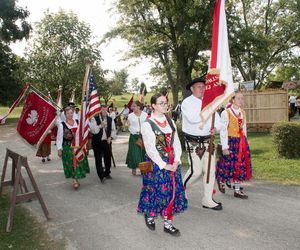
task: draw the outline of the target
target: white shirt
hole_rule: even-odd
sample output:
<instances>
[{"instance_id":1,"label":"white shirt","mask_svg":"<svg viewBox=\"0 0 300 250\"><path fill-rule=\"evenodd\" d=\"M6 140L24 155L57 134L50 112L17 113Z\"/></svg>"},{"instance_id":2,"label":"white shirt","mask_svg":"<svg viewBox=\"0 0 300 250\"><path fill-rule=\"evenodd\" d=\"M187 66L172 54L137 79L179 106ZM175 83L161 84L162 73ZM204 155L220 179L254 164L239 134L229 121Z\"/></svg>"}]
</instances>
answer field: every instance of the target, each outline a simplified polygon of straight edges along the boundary
<instances>
[{"instance_id":1,"label":"white shirt","mask_svg":"<svg viewBox=\"0 0 300 250\"><path fill-rule=\"evenodd\" d=\"M296 97L294 96L290 96L289 100L289 104L290 103L292 104L296 102Z\"/></svg>"},{"instance_id":2,"label":"white shirt","mask_svg":"<svg viewBox=\"0 0 300 250\"><path fill-rule=\"evenodd\" d=\"M224 110L221 114L221 120L220 137L220 141L222 146L222 150L227 149L229 148L228 143L228 129L229 119L228 114L226 110ZM244 119L243 130L245 136L247 137L247 130L246 121L246 117L243 117L243 114L240 108L236 109L233 108L233 105L232 108L235 114L238 116L241 114L241 118Z\"/></svg>"},{"instance_id":3,"label":"white shirt","mask_svg":"<svg viewBox=\"0 0 300 250\"><path fill-rule=\"evenodd\" d=\"M78 120L79 122L80 118L80 113L78 113L74 112L73 114L73 118L74 120Z\"/></svg>"},{"instance_id":4,"label":"white shirt","mask_svg":"<svg viewBox=\"0 0 300 250\"><path fill-rule=\"evenodd\" d=\"M201 129L200 127L200 123L202 120L200 116L200 112L202 104L202 100L198 98L193 95L190 96L184 99L181 105L182 121L182 128L183 132L191 135L200 136L208 136L210 135L211 125L212 120L211 117L205 123ZM220 128L220 117L218 113L216 111L215 116L215 126L214 126L218 131Z\"/></svg>"},{"instance_id":5,"label":"white shirt","mask_svg":"<svg viewBox=\"0 0 300 250\"><path fill-rule=\"evenodd\" d=\"M166 162L164 162L156 148L156 137L149 122L144 122L142 125L142 129L141 131L145 147L146 152L150 159L158 165L160 169L164 169L166 165ZM177 131L176 129L174 136L174 141L173 145L174 151L174 161L176 161L180 162L182 151L180 142ZM172 129L168 123L167 121L167 126L164 128L159 127L163 133L172 133ZM152 113L152 117L148 118L155 122L154 118L160 122L164 122L166 120L165 116L161 117L155 117ZM176 128L176 124L172 121L175 128Z\"/></svg>"},{"instance_id":6,"label":"white shirt","mask_svg":"<svg viewBox=\"0 0 300 250\"><path fill-rule=\"evenodd\" d=\"M57 149L60 150L62 149L63 139L63 135L64 131L63 126L61 121L57 126L58 126L58 130L57 134L56 143ZM78 126L77 122L76 122L73 118L74 122L73 126L70 125L66 122L65 121L66 126L70 129L75 128L79 127Z\"/></svg>"},{"instance_id":7,"label":"white shirt","mask_svg":"<svg viewBox=\"0 0 300 250\"><path fill-rule=\"evenodd\" d=\"M114 140L117 136L116 131L115 121L114 121L116 117L116 113L114 111L110 113L109 114L109 115L112 119L112 127L111 136Z\"/></svg>"},{"instance_id":8,"label":"white shirt","mask_svg":"<svg viewBox=\"0 0 300 250\"><path fill-rule=\"evenodd\" d=\"M142 111L140 115L141 116L138 116L134 113L133 112L128 115L128 121L127 119L128 124L128 128L130 133L133 134L139 134L141 133L141 129L142 123L144 123L147 118L148 115L144 112Z\"/></svg>"},{"instance_id":9,"label":"white shirt","mask_svg":"<svg viewBox=\"0 0 300 250\"><path fill-rule=\"evenodd\" d=\"M102 120L101 115L99 115L100 120L100 124L98 126L96 120L93 116L93 118L91 118L90 123L90 130L92 134L98 134L100 132ZM101 140L107 140L106 129L105 131L106 126L103 130L103 132ZM105 121L106 123L106 118Z\"/></svg>"},{"instance_id":10,"label":"white shirt","mask_svg":"<svg viewBox=\"0 0 300 250\"><path fill-rule=\"evenodd\" d=\"M130 111L128 107L124 109L123 114L126 118L127 117Z\"/></svg>"}]
</instances>

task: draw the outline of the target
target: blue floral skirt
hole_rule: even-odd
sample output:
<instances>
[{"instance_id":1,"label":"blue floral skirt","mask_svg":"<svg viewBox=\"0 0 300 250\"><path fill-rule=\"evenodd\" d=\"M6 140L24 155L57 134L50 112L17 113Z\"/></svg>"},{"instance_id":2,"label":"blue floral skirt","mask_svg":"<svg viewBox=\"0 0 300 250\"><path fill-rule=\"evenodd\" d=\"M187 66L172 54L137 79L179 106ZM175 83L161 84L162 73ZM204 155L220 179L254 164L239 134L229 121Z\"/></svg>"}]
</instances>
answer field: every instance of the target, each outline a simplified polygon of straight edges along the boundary
<instances>
[{"instance_id":1,"label":"blue floral skirt","mask_svg":"<svg viewBox=\"0 0 300 250\"><path fill-rule=\"evenodd\" d=\"M140 213L148 215L146 216L156 217L159 215L166 216L166 209L172 199L173 193L173 189L171 171L166 170L164 169L160 170L156 163L153 167L153 171L148 173L143 174L143 184L139 202L137 210ZM183 185L181 173L181 167L178 167L175 173L175 197L173 205L173 215L182 212L187 209L187 201Z\"/></svg>"},{"instance_id":2,"label":"blue floral skirt","mask_svg":"<svg viewBox=\"0 0 300 250\"><path fill-rule=\"evenodd\" d=\"M230 154L226 156L225 155L220 157L217 163L216 168L216 179L220 182L231 182L233 179L237 181L243 181L250 180L252 173L251 159L250 150L246 136L245 139L247 147L247 152L246 156L248 157L249 165L249 171L250 173L247 177L247 173L245 157L243 155L238 176L236 176L236 167L238 160L239 148L240 138L238 137L228 137L228 142Z\"/></svg>"}]
</instances>

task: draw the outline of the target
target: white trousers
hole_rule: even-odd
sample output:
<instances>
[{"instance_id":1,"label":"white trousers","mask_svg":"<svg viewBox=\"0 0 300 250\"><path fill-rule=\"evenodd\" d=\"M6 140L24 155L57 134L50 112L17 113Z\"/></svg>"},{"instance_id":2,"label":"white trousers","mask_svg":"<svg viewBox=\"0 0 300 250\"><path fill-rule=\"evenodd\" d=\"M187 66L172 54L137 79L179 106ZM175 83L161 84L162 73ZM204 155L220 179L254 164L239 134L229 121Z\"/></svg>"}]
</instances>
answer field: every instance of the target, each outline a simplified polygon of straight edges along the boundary
<instances>
[{"instance_id":1,"label":"white trousers","mask_svg":"<svg viewBox=\"0 0 300 250\"><path fill-rule=\"evenodd\" d=\"M207 178L208 160L209 155L208 151L205 151L205 152L201 160L200 160L199 156L195 153L195 149L191 153L191 155L193 163L193 174L191 178L189 180L187 184L187 190L185 191L188 191L188 187L192 185L196 182L200 180L202 175L203 181L204 195L202 201L202 205L209 207L214 207L219 205L212 200L213 191L215 180L215 154L213 154L211 158L210 175L209 181L208 185L206 182ZM184 177L184 181L188 178L191 172L191 166L190 167ZM206 142L204 147L208 148L208 144ZM189 160L189 164L191 165L190 158Z\"/></svg>"}]
</instances>

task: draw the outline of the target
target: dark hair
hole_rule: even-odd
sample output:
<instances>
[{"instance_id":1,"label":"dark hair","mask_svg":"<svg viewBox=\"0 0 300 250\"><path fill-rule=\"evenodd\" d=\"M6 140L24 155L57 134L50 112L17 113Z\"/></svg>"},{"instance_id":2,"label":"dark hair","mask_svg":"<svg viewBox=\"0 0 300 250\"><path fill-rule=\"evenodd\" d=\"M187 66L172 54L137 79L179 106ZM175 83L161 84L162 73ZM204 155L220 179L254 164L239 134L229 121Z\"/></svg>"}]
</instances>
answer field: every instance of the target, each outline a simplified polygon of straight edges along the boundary
<instances>
[{"instance_id":1,"label":"dark hair","mask_svg":"<svg viewBox=\"0 0 300 250\"><path fill-rule=\"evenodd\" d=\"M65 108L63 109L65 114L66 114L66 112L70 110L74 111L74 108L71 106L65 106L67 107L63 107Z\"/></svg>"},{"instance_id":2,"label":"dark hair","mask_svg":"<svg viewBox=\"0 0 300 250\"><path fill-rule=\"evenodd\" d=\"M138 101L134 101L134 104L140 108L140 110L143 110L143 106L145 106L140 102Z\"/></svg>"},{"instance_id":3,"label":"dark hair","mask_svg":"<svg viewBox=\"0 0 300 250\"><path fill-rule=\"evenodd\" d=\"M164 96L166 96L161 93L158 93L152 96L150 101L151 105L151 108L153 104L156 104L158 98Z\"/></svg>"}]
</instances>

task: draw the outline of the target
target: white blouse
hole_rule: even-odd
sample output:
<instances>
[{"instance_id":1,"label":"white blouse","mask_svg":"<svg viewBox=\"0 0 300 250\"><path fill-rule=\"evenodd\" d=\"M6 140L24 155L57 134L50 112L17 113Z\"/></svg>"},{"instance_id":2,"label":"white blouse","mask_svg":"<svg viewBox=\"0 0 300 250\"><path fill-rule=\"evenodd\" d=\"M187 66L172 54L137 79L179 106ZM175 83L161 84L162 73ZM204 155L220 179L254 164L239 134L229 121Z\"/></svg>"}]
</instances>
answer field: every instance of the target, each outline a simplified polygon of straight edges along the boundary
<instances>
[{"instance_id":1,"label":"white blouse","mask_svg":"<svg viewBox=\"0 0 300 250\"><path fill-rule=\"evenodd\" d=\"M164 169L166 165L166 162L164 162L156 148L156 137L149 122L144 122L142 125L142 129L141 131L145 147L146 152L153 162L154 162L158 165L160 169ZM182 154L182 150L180 142L178 135L177 130L175 131L173 147L174 149L174 161L176 161L180 162L181 154ZM164 122L167 118L165 116L161 117L157 117L152 114L150 118L148 118L155 122L154 119L155 119L160 122ZM168 121L166 127L162 128L163 127L159 127L163 133L172 133L172 129L168 123ZM174 121L172 121L175 128L176 128Z\"/></svg>"},{"instance_id":2,"label":"white blouse","mask_svg":"<svg viewBox=\"0 0 300 250\"><path fill-rule=\"evenodd\" d=\"M133 134L140 134L141 132L141 127L143 123L144 123L147 118L148 115L144 112L142 111L140 115L141 116L138 116L134 113L133 112L128 115L128 121L127 119L128 124L128 128L130 133Z\"/></svg>"},{"instance_id":3,"label":"white blouse","mask_svg":"<svg viewBox=\"0 0 300 250\"><path fill-rule=\"evenodd\" d=\"M56 141L57 150L61 150L62 149L63 139L63 125L61 121L57 126L58 126L58 129ZM70 125L65 121L66 126L70 129L75 128L79 127L78 126L77 122L73 119L74 123L73 126Z\"/></svg>"},{"instance_id":4,"label":"white blouse","mask_svg":"<svg viewBox=\"0 0 300 250\"><path fill-rule=\"evenodd\" d=\"M229 148L228 143L228 129L229 119L228 114L226 110L224 110L221 114L221 122L220 135L220 139L222 147L223 150ZM241 114L241 118L244 120L243 129L244 134L247 138L247 132L246 117L243 117L243 113L240 108L236 109L232 107L232 109L237 116L239 116L239 114Z\"/></svg>"}]
</instances>

